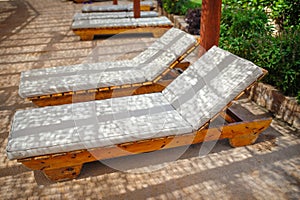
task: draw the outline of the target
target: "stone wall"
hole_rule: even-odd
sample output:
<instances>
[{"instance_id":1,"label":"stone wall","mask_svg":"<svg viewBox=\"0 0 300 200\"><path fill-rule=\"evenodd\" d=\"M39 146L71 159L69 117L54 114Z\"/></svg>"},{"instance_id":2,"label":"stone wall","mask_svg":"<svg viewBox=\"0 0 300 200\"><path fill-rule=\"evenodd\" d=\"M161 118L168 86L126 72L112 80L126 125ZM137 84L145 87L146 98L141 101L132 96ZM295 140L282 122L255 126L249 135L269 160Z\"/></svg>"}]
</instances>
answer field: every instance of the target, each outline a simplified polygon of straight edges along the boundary
<instances>
[{"instance_id":1,"label":"stone wall","mask_svg":"<svg viewBox=\"0 0 300 200\"><path fill-rule=\"evenodd\" d=\"M173 22L174 26L175 27L184 31L189 32L187 31L188 25L185 21L185 16L176 15L167 13L164 9L159 6L157 6L157 10L159 14L159 15L163 15L167 17Z\"/></svg>"},{"instance_id":2,"label":"stone wall","mask_svg":"<svg viewBox=\"0 0 300 200\"><path fill-rule=\"evenodd\" d=\"M297 102L296 98L294 97L287 97L282 94L276 89L273 86L262 83L257 83L249 92L249 98L261 106L264 107L274 114L275 117L286 122L297 129L300 130L300 106Z\"/></svg>"}]
</instances>

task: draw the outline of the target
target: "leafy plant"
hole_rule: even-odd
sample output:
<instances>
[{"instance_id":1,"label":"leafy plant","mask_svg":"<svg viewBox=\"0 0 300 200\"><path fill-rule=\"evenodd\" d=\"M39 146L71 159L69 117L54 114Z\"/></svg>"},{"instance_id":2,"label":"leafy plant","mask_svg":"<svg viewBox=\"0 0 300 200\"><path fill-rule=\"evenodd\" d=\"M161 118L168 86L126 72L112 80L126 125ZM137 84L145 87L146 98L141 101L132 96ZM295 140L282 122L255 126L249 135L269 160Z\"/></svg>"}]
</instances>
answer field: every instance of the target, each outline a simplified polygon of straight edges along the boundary
<instances>
[{"instance_id":1,"label":"leafy plant","mask_svg":"<svg viewBox=\"0 0 300 200\"><path fill-rule=\"evenodd\" d=\"M233 53L252 61L259 66L263 67L269 71L269 75L263 81L279 88L285 95L297 96L300 90L300 25L284 29L278 36L272 36L273 32L272 26L268 22L268 17L262 10L254 9L248 9L232 8L230 9L223 9L221 24L221 31L220 46L225 49Z\"/></svg>"},{"instance_id":2,"label":"leafy plant","mask_svg":"<svg viewBox=\"0 0 300 200\"><path fill-rule=\"evenodd\" d=\"M299 24L300 22L300 1L290 0L223 0L223 5L229 9L234 8L239 8L265 11L268 15L271 20L277 22L275 23L279 26L280 30L284 30L285 27L295 26Z\"/></svg>"},{"instance_id":3,"label":"leafy plant","mask_svg":"<svg viewBox=\"0 0 300 200\"><path fill-rule=\"evenodd\" d=\"M219 46L235 54L245 58L268 70L268 74L263 81L276 87L286 95L295 96L300 104L300 13L300 2L291 0L277 0L273 1L267 0L223 0L220 41ZM192 34L199 33L200 23L200 14L190 10L186 16L186 20L189 25L188 29ZM270 22L274 22L281 28L274 33L275 29Z\"/></svg>"},{"instance_id":4,"label":"leafy plant","mask_svg":"<svg viewBox=\"0 0 300 200\"><path fill-rule=\"evenodd\" d=\"M300 26L297 26L288 30L284 30L281 34L277 36L272 38L271 42L265 43L264 48L261 54L260 64L264 64L269 71L270 76L267 76L265 81L277 87L287 95L293 96L297 96L298 92L300 92L300 48L299 44L300 40Z\"/></svg>"},{"instance_id":5,"label":"leafy plant","mask_svg":"<svg viewBox=\"0 0 300 200\"><path fill-rule=\"evenodd\" d=\"M189 9L193 8L200 7L202 3L202 0L163 0L163 7L165 10L167 12L171 14L184 15L186 14Z\"/></svg>"},{"instance_id":6,"label":"leafy plant","mask_svg":"<svg viewBox=\"0 0 300 200\"><path fill-rule=\"evenodd\" d=\"M268 20L267 16L263 11L255 10L236 9L230 8L232 9L223 9L221 21L221 30L220 45L221 47L241 56L247 59L251 59L253 52L257 52L257 45L261 44L270 39L272 32L272 26L268 25Z\"/></svg>"}]
</instances>

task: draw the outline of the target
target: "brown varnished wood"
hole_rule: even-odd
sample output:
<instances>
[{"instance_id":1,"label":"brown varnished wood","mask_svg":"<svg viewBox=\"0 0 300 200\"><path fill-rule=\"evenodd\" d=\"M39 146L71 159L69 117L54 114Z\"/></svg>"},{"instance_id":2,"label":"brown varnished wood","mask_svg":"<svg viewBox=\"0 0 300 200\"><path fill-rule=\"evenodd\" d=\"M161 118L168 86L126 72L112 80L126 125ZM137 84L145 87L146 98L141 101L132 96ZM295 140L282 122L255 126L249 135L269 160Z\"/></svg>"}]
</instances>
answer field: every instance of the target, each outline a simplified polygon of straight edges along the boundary
<instances>
[{"instance_id":1,"label":"brown varnished wood","mask_svg":"<svg viewBox=\"0 0 300 200\"><path fill-rule=\"evenodd\" d=\"M201 18L200 33L201 36L200 41L201 46L207 51L208 50L214 45L218 46L220 34L220 28L221 12L222 0L202 0Z\"/></svg>"},{"instance_id":2,"label":"brown varnished wood","mask_svg":"<svg viewBox=\"0 0 300 200\"><path fill-rule=\"evenodd\" d=\"M81 40L85 41L88 40L93 40L95 34L96 35L108 35L123 34L150 33L154 34L152 35L157 38L162 36L167 30L168 29L172 28L172 25L160 25L162 26L150 27L145 27L139 28L132 26L125 27L103 28L89 28L77 29L73 29L73 31L76 35L80 36Z\"/></svg>"},{"instance_id":3,"label":"brown varnished wood","mask_svg":"<svg viewBox=\"0 0 300 200\"><path fill-rule=\"evenodd\" d=\"M80 165L70 166L64 167L56 169L47 169L43 170L43 172L46 176L49 179L53 181L61 181L73 179L77 177L80 173L82 168L82 164L78 164Z\"/></svg>"},{"instance_id":4,"label":"brown varnished wood","mask_svg":"<svg viewBox=\"0 0 300 200\"><path fill-rule=\"evenodd\" d=\"M134 18L140 18L140 11L141 13L140 6L140 0L133 0L133 4L134 14Z\"/></svg>"},{"instance_id":5,"label":"brown varnished wood","mask_svg":"<svg viewBox=\"0 0 300 200\"><path fill-rule=\"evenodd\" d=\"M272 120L271 118L251 121L240 121L240 118L232 112L225 112L231 104L231 102L218 113L209 120L198 130L192 133L177 136L173 135L165 137L155 138L119 144L114 146L80 150L71 152L67 152L33 157L21 159L17 160L29 168L35 170L41 170L50 179L56 181L66 180L76 178L80 173L81 168L84 163L123 156L160 150L163 149L171 148L208 141L224 139L229 139L230 146L237 147L253 144L261 133L269 127ZM222 116L229 121L234 122L218 127L210 128L209 125L217 116ZM234 98L236 100L245 92L243 91ZM268 72L263 69L263 75L258 79L261 79ZM253 85L251 84L246 90ZM151 83L143 83L147 85Z\"/></svg>"},{"instance_id":6,"label":"brown varnished wood","mask_svg":"<svg viewBox=\"0 0 300 200\"><path fill-rule=\"evenodd\" d=\"M249 122L241 121L236 115L230 116L233 112L227 112L224 114L231 104L231 102L208 121L197 131L193 133L176 136L172 135L165 137L151 139L120 144L114 146L108 147L85 150L86 149L72 152L67 152L56 154L39 156L17 160L29 168L35 170L41 170L50 180L57 181L66 180L75 178L79 175L82 164L93 161L106 159L153 151L198 143L208 141L223 139L228 138L231 146L236 147L253 144L257 139L259 134L269 127L272 119L266 119L256 120ZM215 128L210 128L209 124L220 115L233 121L239 121ZM235 99L241 96L244 92L244 91L237 95ZM268 71L264 71L264 74L259 78L262 78Z\"/></svg>"},{"instance_id":7,"label":"brown varnished wood","mask_svg":"<svg viewBox=\"0 0 300 200\"><path fill-rule=\"evenodd\" d=\"M154 9L150 7L152 6L146 5L140 5L140 11L150 11Z\"/></svg>"},{"instance_id":8,"label":"brown varnished wood","mask_svg":"<svg viewBox=\"0 0 300 200\"><path fill-rule=\"evenodd\" d=\"M86 150L49 155L35 157L17 160L32 170L41 170L51 180L58 181L76 178L80 173L82 164L89 162L130 155L154 151L188 145L209 141L223 139L229 139L231 146L236 147L253 144L257 138L259 134L269 127L272 119L262 119L249 122L237 122L215 128L207 128L188 134L176 136L170 136L126 143L121 144L110 147L105 147Z\"/></svg>"}]
</instances>

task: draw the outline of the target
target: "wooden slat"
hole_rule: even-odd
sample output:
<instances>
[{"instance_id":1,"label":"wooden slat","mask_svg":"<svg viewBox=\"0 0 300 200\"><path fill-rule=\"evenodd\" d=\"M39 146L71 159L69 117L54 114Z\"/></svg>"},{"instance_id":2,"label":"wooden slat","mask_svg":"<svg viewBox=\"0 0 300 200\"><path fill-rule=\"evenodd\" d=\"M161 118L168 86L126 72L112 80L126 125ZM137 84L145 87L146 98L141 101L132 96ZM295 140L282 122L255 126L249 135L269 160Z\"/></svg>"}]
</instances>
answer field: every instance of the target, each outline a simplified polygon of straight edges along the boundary
<instances>
[{"instance_id":1,"label":"wooden slat","mask_svg":"<svg viewBox=\"0 0 300 200\"><path fill-rule=\"evenodd\" d=\"M55 97L60 97L64 94L59 93L57 94L53 94L50 96Z\"/></svg>"},{"instance_id":2,"label":"wooden slat","mask_svg":"<svg viewBox=\"0 0 300 200\"><path fill-rule=\"evenodd\" d=\"M150 81L149 81L147 82L141 83L144 85L142 86L152 85L154 83Z\"/></svg>"},{"instance_id":3,"label":"wooden slat","mask_svg":"<svg viewBox=\"0 0 300 200\"><path fill-rule=\"evenodd\" d=\"M120 86L112 86L111 85L110 90L120 89L122 87Z\"/></svg>"},{"instance_id":4,"label":"wooden slat","mask_svg":"<svg viewBox=\"0 0 300 200\"><path fill-rule=\"evenodd\" d=\"M99 90L100 92L105 91L109 91L111 89L109 87L105 87L103 88L99 88Z\"/></svg>"}]
</instances>

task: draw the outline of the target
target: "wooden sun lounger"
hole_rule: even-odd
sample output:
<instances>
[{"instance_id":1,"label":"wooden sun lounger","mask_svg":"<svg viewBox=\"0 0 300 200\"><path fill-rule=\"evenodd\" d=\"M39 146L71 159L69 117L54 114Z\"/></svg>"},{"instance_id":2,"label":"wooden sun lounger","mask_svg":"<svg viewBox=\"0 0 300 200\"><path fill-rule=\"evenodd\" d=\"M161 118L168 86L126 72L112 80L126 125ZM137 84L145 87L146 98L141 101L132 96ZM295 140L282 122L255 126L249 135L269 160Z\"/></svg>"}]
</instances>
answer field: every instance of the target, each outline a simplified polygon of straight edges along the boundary
<instances>
[{"instance_id":1,"label":"wooden sun lounger","mask_svg":"<svg viewBox=\"0 0 300 200\"><path fill-rule=\"evenodd\" d=\"M106 12L100 13L102 12L90 13L76 13L73 18L73 21L87 20L102 19L111 19L130 18L134 18L134 13L131 11L127 12L126 11L122 12ZM143 11L140 13L140 17L142 18L146 18L157 17L159 16L157 12L153 11Z\"/></svg>"},{"instance_id":2,"label":"wooden sun lounger","mask_svg":"<svg viewBox=\"0 0 300 200\"><path fill-rule=\"evenodd\" d=\"M27 98L37 105L42 106L56 105L93 100L97 99L101 99L162 91L178 74L174 69L179 68L183 70L188 67L188 63L182 63L183 59L195 49L199 43L195 37L176 28L172 28L144 51L131 60L109 62L105 62L90 64L82 64L71 66L66 66L51 68L30 70L21 73L21 78L19 88L20 97Z\"/></svg>"},{"instance_id":3,"label":"wooden sun lounger","mask_svg":"<svg viewBox=\"0 0 300 200\"><path fill-rule=\"evenodd\" d=\"M173 27L172 23L167 17L163 16L163 17L136 18L119 18L107 19L103 20L101 19L81 20L73 21L72 25L72 29L75 34L80 36L81 40L93 40L95 35L103 35L126 34L133 32L134 33L140 33L138 32L146 33L148 32L153 34L154 37L159 37L165 32L164 29L168 29Z\"/></svg>"},{"instance_id":4,"label":"wooden sun lounger","mask_svg":"<svg viewBox=\"0 0 300 200\"><path fill-rule=\"evenodd\" d=\"M261 133L270 125L272 119L263 119L252 121L244 121L228 109L232 101L240 97L243 92L263 76L266 72L250 62L214 46L196 62L187 69L160 93L155 93L79 103L17 111L14 117L6 151L9 159L16 159L32 170L40 170L51 180L58 181L76 178L80 173L83 164L91 161L106 159L193 144L201 142L228 138L231 145L235 147L253 144ZM215 127L208 126L218 117L223 117L225 124Z\"/></svg>"},{"instance_id":5,"label":"wooden sun lounger","mask_svg":"<svg viewBox=\"0 0 300 200\"><path fill-rule=\"evenodd\" d=\"M129 11L133 11L133 3L129 3L131 4L121 5L109 5L103 6L87 5L83 6L82 11L83 13L94 12L116 12ZM150 1L141 1L140 4L140 10L143 11L150 11L154 9L154 3Z\"/></svg>"}]
</instances>

